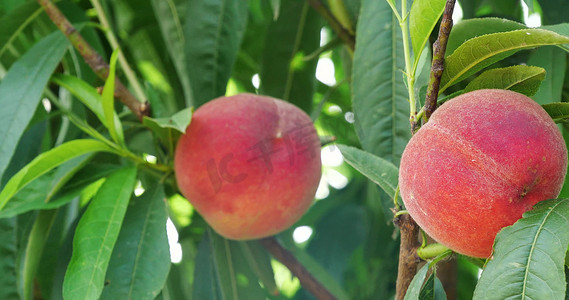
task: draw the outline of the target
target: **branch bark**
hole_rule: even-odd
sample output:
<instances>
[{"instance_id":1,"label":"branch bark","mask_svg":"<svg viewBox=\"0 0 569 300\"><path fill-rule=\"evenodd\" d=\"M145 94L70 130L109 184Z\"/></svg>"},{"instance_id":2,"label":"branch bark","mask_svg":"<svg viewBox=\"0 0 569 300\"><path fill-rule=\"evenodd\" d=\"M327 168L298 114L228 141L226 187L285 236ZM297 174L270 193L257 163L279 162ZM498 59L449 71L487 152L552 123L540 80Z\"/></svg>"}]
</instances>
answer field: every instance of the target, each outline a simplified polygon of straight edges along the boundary
<instances>
[{"instance_id":1,"label":"branch bark","mask_svg":"<svg viewBox=\"0 0 569 300\"><path fill-rule=\"evenodd\" d=\"M416 251L420 244L418 239L420 230L419 227L409 214L401 214L394 218L394 223L400 230L400 246L398 270L398 274L396 284L396 300L403 300L410 284L416 273L418 264L421 260L418 256Z\"/></svg>"},{"instance_id":2,"label":"branch bark","mask_svg":"<svg viewBox=\"0 0 569 300\"><path fill-rule=\"evenodd\" d=\"M99 78L106 80L109 73L109 66L105 60L86 41L52 1L48 0L38 0L38 2L44 9L51 20L64 34ZM116 79L115 84L115 96L133 112L140 120L149 114L149 107L148 102L141 102L132 95L128 89L124 86L120 80Z\"/></svg>"},{"instance_id":3,"label":"branch bark","mask_svg":"<svg viewBox=\"0 0 569 300\"><path fill-rule=\"evenodd\" d=\"M355 36L346 29L342 25L338 20L326 6L319 0L307 0L314 9L327 21L330 26L334 31L344 42L350 49L351 51L355 51Z\"/></svg>"},{"instance_id":4,"label":"branch bark","mask_svg":"<svg viewBox=\"0 0 569 300\"><path fill-rule=\"evenodd\" d=\"M453 25L452 16L455 4L455 0L447 0L444 11L437 39L433 45L433 58L430 76L430 80L428 85L425 103L425 113L422 121L427 122L431 115L437 108L437 99L441 77L444 70L444 59L449 35Z\"/></svg>"},{"instance_id":5,"label":"branch bark","mask_svg":"<svg viewBox=\"0 0 569 300\"><path fill-rule=\"evenodd\" d=\"M259 241L268 251L275 258L288 268L291 272L291 273L297 277L304 288L311 293L318 299L323 300L333 300L338 299L329 291L315 278L309 272L298 260L273 237L270 237L259 240Z\"/></svg>"}]
</instances>

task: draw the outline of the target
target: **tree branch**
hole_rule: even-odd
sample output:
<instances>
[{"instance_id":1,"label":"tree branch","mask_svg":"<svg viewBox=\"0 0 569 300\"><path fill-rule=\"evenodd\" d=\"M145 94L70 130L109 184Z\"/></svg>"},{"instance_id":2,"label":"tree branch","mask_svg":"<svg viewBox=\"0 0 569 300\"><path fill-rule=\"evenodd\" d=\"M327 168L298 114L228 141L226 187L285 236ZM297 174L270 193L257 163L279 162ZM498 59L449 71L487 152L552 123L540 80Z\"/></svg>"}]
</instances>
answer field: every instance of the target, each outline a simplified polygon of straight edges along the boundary
<instances>
[{"instance_id":1,"label":"tree branch","mask_svg":"<svg viewBox=\"0 0 569 300\"><path fill-rule=\"evenodd\" d=\"M355 36L351 33L345 28L343 26L327 7L319 0L307 0L314 9L327 21L330 26L334 31L344 42L348 46L351 51L354 51L355 47Z\"/></svg>"},{"instance_id":2,"label":"tree branch","mask_svg":"<svg viewBox=\"0 0 569 300\"><path fill-rule=\"evenodd\" d=\"M421 260L417 254L416 250L420 245L418 238L420 229L419 227L409 214L401 214L394 218L393 222L400 230L400 248L398 270L398 274L396 284L396 300L403 300L410 284L416 273L418 264Z\"/></svg>"},{"instance_id":3,"label":"tree branch","mask_svg":"<svg viewBox=\"0 0 569 300\"><path fill-rule=\"evenodd\" d=\"M99 78L106 80L109 73L109 66L105 60L94 50L73 26L52 1L48 0L38 0L38 2L44 9L51 20L65 35L71 43ZM148 102L141 102L132 95L120 80L116 79L115 86L115 96L124 104L141 120L145 116L149 114L149 107Z\"/></svg>"},{"instance_id":4,"label":"tree branch","mask_svg":"<svg viewBox=\"0 0 569 300\"><path fill-rule=\"evenodd\" d=\"M267 250L275 258L288 268L291 272L294 275L298 278L302 286L308 291L313 294L316 298L321 300L326 299L338 299L309 273L306 269L289 251L279 244L279 242L273 237L267 237L269 238L260 239L259 241Z\"/></svg>"},{"instance_id":5,"label":"tree branch","mask_svg":"<svg viewBox=\"0 0 569 300\"><path fill-rule=\"evenodd\" d=\"M455 4L455 0L447 0L439 30L438 37L433 46L433 58L430 76L430 80L428 85L425 103L425 113L422 121L427 122L431 115L437 108L437 99L441 77L444 70L444 59L449 35L453 25L452 16Z\"/></svg>"}]
</instances>

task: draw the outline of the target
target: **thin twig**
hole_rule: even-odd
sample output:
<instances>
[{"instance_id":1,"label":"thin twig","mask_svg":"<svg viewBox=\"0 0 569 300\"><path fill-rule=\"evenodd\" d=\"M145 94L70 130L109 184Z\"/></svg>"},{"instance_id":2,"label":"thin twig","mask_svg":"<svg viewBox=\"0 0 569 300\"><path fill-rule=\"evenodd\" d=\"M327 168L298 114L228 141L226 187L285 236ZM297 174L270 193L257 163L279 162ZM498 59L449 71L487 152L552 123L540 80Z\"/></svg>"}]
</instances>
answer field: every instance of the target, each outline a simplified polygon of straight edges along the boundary
<instances>
[{"instance_id":1,"label":"thin twig","mask_svg":"<svg viewBox=\"0 0 569 300\"><path fill-rule=\"evenodd\" d=\"M319 0L307 0L310 4L328 23L334 32L344 41L351 51L354 51L355 47L355 36L349 32L349 30L343 27L341 23L338 20L326 6Z\"/></svg>"},{"instance_id":2,"label":"thin twig","mask_svg":"<svg viewBox=\"0 0 569 300\"><path fill-rule=\"evenodd\" d=\"M76 49L99 78L106 80L109 73L109 66L105 60L94 50L73 26L52 1L48 0L38 0L38 2L45 10L47 14L56 26L61 30ZM115 87L115 96L133 112L140 120L149 113L149 107L148 102L141 102L134 97L120 81L116 78Z\"/></svg>"},{"instance_id":3,"label":"thin twig","mask_svg":"<svg viewBox=\"0 0 569 300\"><path fill-rule=\"evenodd\" d=\"M268 251L275 258L288 268L291 272L294 275L298 278L302 286L315 297L320 300L329 299L338 299L329 291L309 273L306 269L289 251L279 244L279 242L274 237L270 237L259 240L259 241Z\"/></svg>"},{"instance_id":4,"label":"thin twig","mask_svg":"<svg viewBox=\"0 0 569 300\"><path fill-rule=\"evenodd\" d=\"M396 284L396 300L403 300L410 284L416 273L418 264L421 260L417 254L416 250L420 245L418 238L420 230L419 227L409 214L401 214L394 218L394 223L400 230L400 248L398 270L398 274Z\"/></svg>"},{"instance_id":5,"label":"thin twig","mask_svg":"<svg viewBox=\"0 0 569 300\"><path fill-rule=\"evenodd\" d=\"M437 107L437 99L441 77L444 70L444 60L448 39L453 25L452 16L455 4L455 0L447 0L439 30L439 34L437 39L433 45L433 58L430 76L430 80L428 85L425 103L425 113L423 117L423 122L427 122L431 115Z\"/></svg>"}]
</instances>

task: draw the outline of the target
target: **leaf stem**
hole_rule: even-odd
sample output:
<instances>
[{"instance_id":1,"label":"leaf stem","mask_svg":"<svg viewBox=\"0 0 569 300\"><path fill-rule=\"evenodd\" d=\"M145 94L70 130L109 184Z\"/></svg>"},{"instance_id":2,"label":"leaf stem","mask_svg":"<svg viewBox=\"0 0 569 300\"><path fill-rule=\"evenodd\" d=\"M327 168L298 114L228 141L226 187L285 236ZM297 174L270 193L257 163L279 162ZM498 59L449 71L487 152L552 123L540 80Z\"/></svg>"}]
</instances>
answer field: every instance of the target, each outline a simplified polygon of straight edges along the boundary
<instances>
[{"instance_id":1,"label":"leaf stem","mask_svg":"<svg viewBox=\"0 0 569 300\"><path fill-rule=\"evenodd\" d=\"M412 125L416 119L417 109L414 86L415 80L415 76L411 59L409 40L408 16L407 7L407 0L401 0L401 14L402 18L398 20L401 29L403 42L403 47L405 63L406 70L405 73L407 81L407 85L409 98L410 112L410 121Z\"/></svg>"},{"instance_id":2,"label":"leaf stem","mask_svg":"<svg viewBox=\"0 0 569 300\"><path fill-rule=\"evenodd\" d=\"M297 277L304 288L311 293L318 299L337 299L334 295L323 286L294 256L277 241L275 237L267 237L269 238L260 239L259 241L264 248L275 258L288 268L291 272L291 273Z\"/></svg>"},{"instance_id":3,"label":"leaf stem","mask_svg":"<svg viewBox=\"0 0 569 300\"><path fill-rule=\"evenodd\" d=\"M64 34L75 48L81 55L98 77L104 80L108 77L109 70L109 66L100 55L95 50L80 34L77 30L62 13L56 5L51 0L37 0L39 4L43 7L49 17L52 21ZM148 102L141 102L116 78L115 89L116 97L123 103L141 120L145 116L149 114L149 106Z\"/></svg>"}]
</instances>

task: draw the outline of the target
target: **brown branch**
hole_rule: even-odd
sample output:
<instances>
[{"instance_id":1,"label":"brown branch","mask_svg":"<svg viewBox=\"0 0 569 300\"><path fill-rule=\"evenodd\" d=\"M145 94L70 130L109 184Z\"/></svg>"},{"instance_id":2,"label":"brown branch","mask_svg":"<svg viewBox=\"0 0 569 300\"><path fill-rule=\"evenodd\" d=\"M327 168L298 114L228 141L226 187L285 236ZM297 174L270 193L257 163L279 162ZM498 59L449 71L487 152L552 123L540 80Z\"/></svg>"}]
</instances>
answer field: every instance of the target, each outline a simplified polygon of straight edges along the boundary
<instances>
[{"instance_id":1,"label":"brown branch","mask_svg":"<svg viewBox=\"0 0 569 300\"><path fill-rule=\"evenodd\" d=\"M441 77L444 70L444 59L449 35L453 25L452 16L455 4L455 0L447 0L439 30L438 38L433 45L433 58L430 76L430 80L428 85L425 103L425 113L423 116L423 122L427 122L431 115L437 109L437 99Z\"/></svg>"},{"instance_id":2,"label":"brown branch","mask_svg":"<svg viewBox=\"0 0 569 300\"><path fill-rule=\"evenodd\" d=\"M80 34L73 26L52 1L48 0L38 0L38 2L44 9L51 20L65 35L71 43L99 78L106 80L109 73L109 66L106 62ZM148 102L141 102L134 97L122 83L116 78L115 85L115 96L124 104L141 120L143 116L149 115L149 107Z\"/></svg>"},{"instance_id":3,"label":"brown branch","mask_svg":"<svg viewBox=\"0 0 569 300\"><path fill-rule=\"evenodd\" d=\"M421 260L418 256L416 251L420 244L418 238L420 229L419 227L409 214L401 214L394 218L393 223L400 228L400 248L398 270L398 274L396 284L396 300L403 300L410 284L416 273L418 264Z\"/></svg>"},{"instance_id":4,"label":"brown branch","mask_svg":"<svg viewBox=\"0 0 569 300\"><path fill-rule=\"evenodd\" d=\"M355 36L351 33L345 28L343 26L327 7L319 0L307 0L310 4L328 23L332 29L346 44L353 52L355 48Z\"/></svg>"},{"instance_id":5,"label":"brown branch","mask_svg":"<svg viewBox=\"0 0 569 300\"><path fill-rule=\"evenodd\" d=\"M275 258L288 268L291 272L294 275L298 278L302 286L308 291L313 294L316 298L321 300L326 299L338 299L329 291L309 273L306 269L289 251L279 244L279 242L274 237L270 237L259 240L259 241L268 251Z\"/></svg>"}]
</instances>

